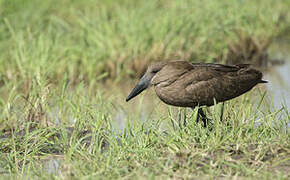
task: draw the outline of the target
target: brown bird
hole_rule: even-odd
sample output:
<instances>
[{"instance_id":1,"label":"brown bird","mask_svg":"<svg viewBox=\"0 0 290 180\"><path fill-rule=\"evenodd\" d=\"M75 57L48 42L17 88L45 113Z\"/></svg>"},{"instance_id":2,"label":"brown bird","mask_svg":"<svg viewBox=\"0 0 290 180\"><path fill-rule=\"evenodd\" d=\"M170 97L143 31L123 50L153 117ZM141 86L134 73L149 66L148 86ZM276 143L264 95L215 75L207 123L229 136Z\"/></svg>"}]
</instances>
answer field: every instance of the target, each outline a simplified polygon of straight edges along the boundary
<instances>
[{"instance_id":1,"label":"brown bird","mask_svg":"<svg viewBox=\"0 0 290 180\"><path fill-rule=\"evenodd\" d=\"M223 102L239 96L250 90L259 83L266 83L267 81L262 80L262 73L255 69L249 67L249 64L231 65L197 63L193 64L186 61L170 61L168 62L158 62L149 66L146 72L126 99L128 101L133 98L152 85L154 86L156 94L164 103L175 106L184 107L209 106L214 105L214 102ZM197 122L199 121L199 116L201 116L205 127L207 122L207 118L200 107L198 111Z\"/></svg>"}]
</instances>

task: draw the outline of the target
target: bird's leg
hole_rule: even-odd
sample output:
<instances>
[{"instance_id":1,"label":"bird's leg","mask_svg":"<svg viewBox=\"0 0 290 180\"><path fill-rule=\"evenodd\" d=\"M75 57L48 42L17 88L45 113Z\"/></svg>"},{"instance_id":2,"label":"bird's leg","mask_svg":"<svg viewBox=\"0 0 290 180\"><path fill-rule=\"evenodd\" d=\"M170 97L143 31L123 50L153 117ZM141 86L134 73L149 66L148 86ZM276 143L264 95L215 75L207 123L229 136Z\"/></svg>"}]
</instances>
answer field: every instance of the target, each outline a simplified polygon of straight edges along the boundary
<instances>
[{"instance_id":1,"label":"bird's leg","mask_svg":"<svg viewBox=\"0 0 290 180\"><path fill-rule=\"evenodd\" d=\"M184 118L183 125L185 128L186 124L186 109L184 109Z\"/></svg>"},{"instance_id":2,"label":"bird's leg","mask_svg":"<svg viewBox=\"0 0 290 180\"><path fill-rule=\"evenodd\" d=\"M196 119L196 123L198 124L200 117L200 115L204 124L204 127L206 127L207 122L207 118L202 109L203 108L198 108L198 111ZM192 109L193 111L193 108Z\"/></svg>"},{"instance_id":3,"label":"bird's leg","mask_svg":"<svg viewBox=\"0 0 290 180\"><path fill-rule=\"evenodd\" d=\"M199 108L198 107L198 111L196 119L196 123L198 124L199 120L200 116L199 118L200 114ZM194 110L194 108L191 109Z\"/></svg>"},{"instance_id":4,"label":"bird's leg","mask_svg":"<svg viewBox=\"0 0 290 180\"><path fill-rule=\"evenodd\" d=\"M198 112L197 120L196 120L198 124L199 118L199 114L202 118L202 120L204 124L204 126L205 128L207 124L207 120L208 120L206 116L201 108L200 109L199 107Z\"/></svg>"},{"instance_id":5,"label":"bird's leg","mask_svg":"<svg viewBox=\"0 0 290 180\"><path fill-rule=\"evenodd\" d=\"M199 121L199 109L197 115L196 120L197 125Z\"/></svg>"}]
</instances>

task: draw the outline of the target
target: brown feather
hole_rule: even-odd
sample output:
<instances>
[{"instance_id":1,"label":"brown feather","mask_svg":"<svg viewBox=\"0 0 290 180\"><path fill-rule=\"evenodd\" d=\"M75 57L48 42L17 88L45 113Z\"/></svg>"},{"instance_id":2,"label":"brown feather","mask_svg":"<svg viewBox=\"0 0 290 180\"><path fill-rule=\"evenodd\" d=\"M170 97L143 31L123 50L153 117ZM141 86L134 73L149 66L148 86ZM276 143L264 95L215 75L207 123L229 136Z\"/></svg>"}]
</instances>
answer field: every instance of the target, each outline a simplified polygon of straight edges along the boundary
<instances>
[{"instance_id":1,"label":"brown feather","mask_svg":"<svg viewBox=\"0 0 290 180\"><path fill-rule=\"evenodd\" d=\"M249 65L235 65L235 66L216 64L206 64L200 63L196 64L192 64L185 61L174 61L172 62L168 62L156 75L153 79L152 83L155 87L155 90L159 98L166 103L171 105L185 107L194 107L198 105L203 106L203 105L210 106L214 104L214 99L218 102L222 102L237 97L253 88L256 84L266 82L262 80L262 73L255 69L249 68Z\"/></svg>"}]
</instances>

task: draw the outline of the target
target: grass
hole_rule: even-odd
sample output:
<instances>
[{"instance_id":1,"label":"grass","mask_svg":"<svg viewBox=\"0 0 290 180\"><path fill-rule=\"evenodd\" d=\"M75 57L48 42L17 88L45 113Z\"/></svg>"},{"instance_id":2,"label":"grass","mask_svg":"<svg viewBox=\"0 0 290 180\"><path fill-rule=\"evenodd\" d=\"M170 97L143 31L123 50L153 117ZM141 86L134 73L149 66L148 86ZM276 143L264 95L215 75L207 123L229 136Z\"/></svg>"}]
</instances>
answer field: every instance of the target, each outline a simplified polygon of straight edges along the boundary
<instances>
[{"instance_id":1,"label":"grass","mask_svg":"<svg viewBox=\"0 0 290 180\"><path fill-rule=\"evenodd\" d=\"M206 113L214 120L210 128L203 128L201 124L194 124L196 111L193 112L179 108L168 108L156 98L145 95L130 103L125 104L124 100L129 90L126 82L140 75L149 62L157 60L182 58L195 62L226 62L230 51L248 49L235 44L240 41L247 45L247 37L242 42L241 34L248 36L265 53L264 43L276 38L282 38L289 33L289 1L266 0L262 1L155 1L151 0L143 1L119 0L96 1L90 0L82 1L64 0L60 2L55 0L45 1L0 0L0 164L1 178L22 179L30 178L51 179L169 179L186 179L239 178L285 179L289 178L290 139L288 126L290 118L288 108L283 106L279 109L274 108L265 99L263 87L258 87L246 94L225 104L223 122L219 121L221 105L214 106ZM188 126L178 126L186 113ZM257 54L257 61L261 60Z\"/></svg>"},{"instance_id":2,"label":"grass","mask_svg":"<svg viewBox=\"0 0 290 180\"><path fill-rule=\"evenodd\" d=\"M18 108L17 96L13 96L3 108L3 112L7 112L6 117L2 113L2 119L8 119L7 128L1 131L1 173L16 178L24 177L59 178L64 179L121 178L130 179L141 178L145 179L154 177L158 179L171 178L192 178L241 177L271 179L289 179L290 136L288 127L289 121L289 112L286 107L279 110L272 110L268 107L262 107L263 101L263 94L257 95L258 90L226 103L223 122L219 122L220 104L211 108L209 116L213 119L212 128L203 128L201 124L194 124L195 116L187 112L188 127L179 127L179 113L184 114L182 109L176 110L169 107L169 113L161 113L157 101L153 101L157 108L150 116L142 120L142 110L136 110L134 114L126 110L125 128L120 131L112 113L113 106L109 100L102 99L102 93L90 96L86 95L88 90L84 87L79 86L73 94L61 89L54 89L50 94L59 94L51 99L39 94L28 98L31 101L23 100L22 108ZM54 107L49 106L53 101L57 102ZM260 102L255 100L254 95L258 96ZM57 169L53 167L52 163L57 163ZM41 105L33 106L38 101ZM141 100L139 106L144 105ZM46 99L43 103L40 99ZM261 123L257 127L256 123Z\"/></svg>"}]
</instances>

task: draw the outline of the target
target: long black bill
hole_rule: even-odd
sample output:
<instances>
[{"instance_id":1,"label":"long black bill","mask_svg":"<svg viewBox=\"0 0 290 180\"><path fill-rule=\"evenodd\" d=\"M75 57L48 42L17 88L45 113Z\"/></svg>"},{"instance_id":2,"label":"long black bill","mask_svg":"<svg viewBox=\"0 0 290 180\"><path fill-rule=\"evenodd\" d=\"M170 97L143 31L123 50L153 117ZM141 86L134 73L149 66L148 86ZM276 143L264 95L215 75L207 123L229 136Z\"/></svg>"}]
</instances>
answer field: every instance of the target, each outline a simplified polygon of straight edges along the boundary
<instances>
[{"instance_id":1,"label":"long black bill","mask_svg":"<svg viewBox=\"0 0 290 180\"><path fill-rule=\"evenodd\" d=\"M126 103L127 102L131 99L138 95L139 94L149 86L149 80L148 80L144 77L142 77L134 88L131 92L126 99Z\"/></svg>"}]
</instances>

